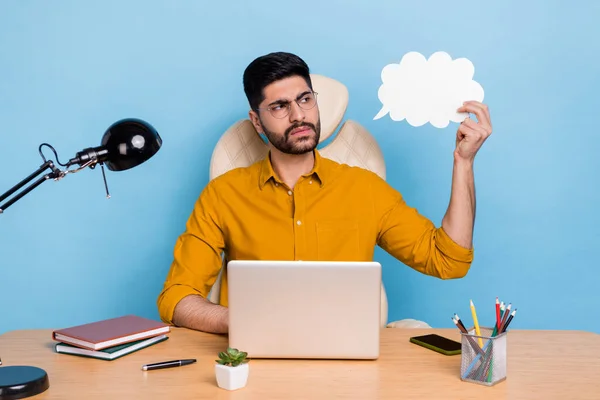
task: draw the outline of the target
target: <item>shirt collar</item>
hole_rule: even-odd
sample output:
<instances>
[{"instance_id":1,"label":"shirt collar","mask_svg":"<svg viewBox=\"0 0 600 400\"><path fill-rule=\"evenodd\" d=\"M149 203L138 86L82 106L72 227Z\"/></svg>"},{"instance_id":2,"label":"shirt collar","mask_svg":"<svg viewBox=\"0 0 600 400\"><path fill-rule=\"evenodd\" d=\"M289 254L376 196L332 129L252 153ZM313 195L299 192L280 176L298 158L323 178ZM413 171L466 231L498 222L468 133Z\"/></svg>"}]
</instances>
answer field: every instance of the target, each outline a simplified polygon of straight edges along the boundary
<instances>
[{"instance_id":1,"label":"shirt collar","mask_svg":"<svg viewBox=\"0 0 600 400\"><path fill-rule=\"evenodd\" d=\"M271 179L277 182L281 183L280 179L276 175L272 166L270 158L271 152L269 151L265 158L262 160L260 169L259 180L259 188L262 190L265 184ZM306 177L314 176L319 182L321 187L324 185L324 181L326 173L325 169L323 165L322 157L317 149L313 151L314 153L314 160L315 158L313 169L309 173L302 175Z\"/></svg>"}]
</instances>

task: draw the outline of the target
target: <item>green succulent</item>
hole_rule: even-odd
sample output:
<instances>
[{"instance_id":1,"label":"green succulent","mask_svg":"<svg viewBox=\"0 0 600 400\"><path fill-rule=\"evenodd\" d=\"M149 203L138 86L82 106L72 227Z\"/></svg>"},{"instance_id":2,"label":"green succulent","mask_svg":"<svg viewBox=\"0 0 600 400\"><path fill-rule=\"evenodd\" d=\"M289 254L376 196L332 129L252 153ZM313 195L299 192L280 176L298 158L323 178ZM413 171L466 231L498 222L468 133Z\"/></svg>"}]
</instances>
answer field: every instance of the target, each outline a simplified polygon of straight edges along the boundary
<instances>
[{"instance_id":1,"label":"green succulent","mask_svg":"<svg viewBox=\"0 0 600 400\"><path fill-rule=\"evenodd\" d=\"M216 362L222 365L229 365L234 367L244 363L246 363L250 360L247 357L247 353L234 348L228 347L226 352L219 352L219 359L216 360Z\"/></svg>"}]
</instances>

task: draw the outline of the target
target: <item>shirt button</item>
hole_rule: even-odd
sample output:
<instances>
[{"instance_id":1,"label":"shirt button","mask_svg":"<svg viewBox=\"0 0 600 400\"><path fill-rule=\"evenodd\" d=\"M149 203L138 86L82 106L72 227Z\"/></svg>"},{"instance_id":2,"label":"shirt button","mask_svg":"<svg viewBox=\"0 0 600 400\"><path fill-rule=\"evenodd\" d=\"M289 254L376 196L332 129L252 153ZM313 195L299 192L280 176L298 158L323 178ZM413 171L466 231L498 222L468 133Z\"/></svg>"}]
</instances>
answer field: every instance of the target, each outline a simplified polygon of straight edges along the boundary
<instances>
[{"instance_id":1,"label":"shirt button","mask_svg":"<svg viewBox=\"0 0 600 400\"><path fill-rule=\"evenodd\" d=\"M292 196L290 195L292 195L292 191L290 189L288 192L288 195Z\"/></svg>"},{"instance_id":2,"label":"shirt button","mask_svg":"<svg viewBox=\"0 0 600 400\"><path fill-rule=\"evenodd\" d=\"M299 220L297 220L297 225L301 225L301 221Z\"/></svg>"},{"instance_id":3,"label":"shirt button","mask_svg":"<svg viewBox=\"0 0 600 400\"><path fill-rule=\"evenodd\" d=\"M310 179L309 184L312 184L314 182L311 180Z\"/></svg>"}]
</instances>

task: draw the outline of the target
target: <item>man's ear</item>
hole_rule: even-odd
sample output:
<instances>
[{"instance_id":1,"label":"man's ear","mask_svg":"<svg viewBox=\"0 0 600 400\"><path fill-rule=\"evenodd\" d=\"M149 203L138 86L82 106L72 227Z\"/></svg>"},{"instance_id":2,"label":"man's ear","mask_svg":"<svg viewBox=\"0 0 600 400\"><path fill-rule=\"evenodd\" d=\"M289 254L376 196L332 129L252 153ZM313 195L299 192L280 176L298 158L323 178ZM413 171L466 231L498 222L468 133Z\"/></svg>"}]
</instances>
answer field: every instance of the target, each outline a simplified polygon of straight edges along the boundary
<instances>
[{"instance_id":1,"label":"man's ear","mask_svg":"<svg viewBox=\"0 0 600 400\"><path fill-rule=\"evenodd\" d=\"M253 110L250 110L248 116L249 114L249 118L257 132L260 133L258 134L263 133L263 128L257 113Z\"/></svg>"}]
</instances>

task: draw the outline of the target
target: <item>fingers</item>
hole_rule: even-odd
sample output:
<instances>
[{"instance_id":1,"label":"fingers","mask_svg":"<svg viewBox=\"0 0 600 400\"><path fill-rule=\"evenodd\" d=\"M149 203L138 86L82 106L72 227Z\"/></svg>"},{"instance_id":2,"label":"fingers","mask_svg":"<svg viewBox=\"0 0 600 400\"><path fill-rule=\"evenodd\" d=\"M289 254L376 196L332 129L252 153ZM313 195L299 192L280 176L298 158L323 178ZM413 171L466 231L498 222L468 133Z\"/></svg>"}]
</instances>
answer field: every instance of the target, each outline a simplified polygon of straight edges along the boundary
<instances>
[{"instance_id":1,"label":"fingers","mask_svg":"<svg viewBox=\"0 0 600 400\"><path fill-rule=\"evenodd\" d=\"M463 124L469 127L474 130L477 135L486 138L491 134L491 131L487 131L483 126L474 121L470 118L467 117L463 122L462 124Z\"/></svg>"},{"instance_id":2,"label":"fingers","mask_svg":"<svg viewBox=\"0 0 600 400\"><path fill-rule=\"evenodd\" d=\"M461 123L457 131L457 139L461 139L464 137L470 137L477 138L482 136L481 128L477 128L477 124L471 119L467 118L463 123Z\"/></svg>"},{"instance_id":3,"label":"fingers","mask_svg":"<svg viewBox=\"0 0 600 400\"><path fill-rule=\"evenodd\" d=\"M474 107L476 109L480 109L482 112L484 118L488 123L491 127L491 119L488 106L480 102L476 101L467 101L462 105L470 107Z\"/></svg>"},{"instance_id":4,"label":"fingers","mask_svg":"<svg viewBox=\"0 0 600 400\"><path fill-rule=\"evenodd\" d=\"M487 105L481 103L476 101L467 101L462 106L458 108L457 112L466 112L470 113L475 114L479 122L488 134L488 135L492 133L491 119Z\"/></svg>"}]
</instances>

